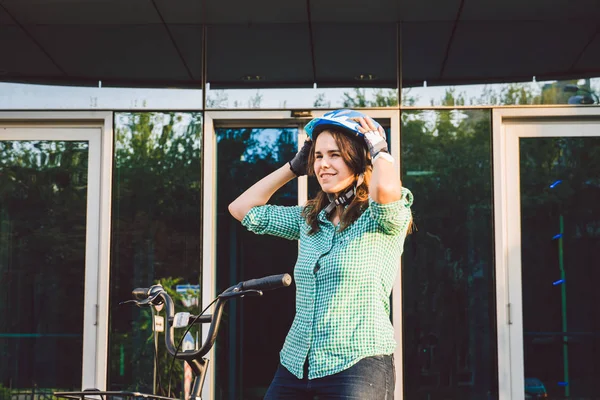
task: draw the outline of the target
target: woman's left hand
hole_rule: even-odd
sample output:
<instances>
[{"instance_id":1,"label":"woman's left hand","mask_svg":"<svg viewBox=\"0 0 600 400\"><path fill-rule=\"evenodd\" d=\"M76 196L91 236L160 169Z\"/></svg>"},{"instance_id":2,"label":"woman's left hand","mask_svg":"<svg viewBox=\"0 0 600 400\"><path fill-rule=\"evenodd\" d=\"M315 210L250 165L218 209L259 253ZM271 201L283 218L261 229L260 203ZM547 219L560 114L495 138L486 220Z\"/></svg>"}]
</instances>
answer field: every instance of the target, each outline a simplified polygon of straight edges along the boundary
<instances>
[{"instance_id":1,"label":"woman's left hand","mask_svg":"<svg viewBox=\"0 0 600 400\"><path fill-rule=\"evenodd\" d=\"M377 128L373 120L369 117L365 118L358 118L357 120L360 124L359 131L364 135L363 137L366 143L370 153L372 160L380 151L389 152L385 132L381 126Z\"/></svg>"},{"instance_id":2,"label":"woman's left hand","mask_svg":"<svg viewBox=\"0 0 600 400\"><path fill-rule=\"evenodd\" d=\"M290 169L296 176L302 176L307 174L307 168L309 155L312 148L312 140L307 139L303 146L300 150L289 163Z\"/></svg>"}]
</instances>

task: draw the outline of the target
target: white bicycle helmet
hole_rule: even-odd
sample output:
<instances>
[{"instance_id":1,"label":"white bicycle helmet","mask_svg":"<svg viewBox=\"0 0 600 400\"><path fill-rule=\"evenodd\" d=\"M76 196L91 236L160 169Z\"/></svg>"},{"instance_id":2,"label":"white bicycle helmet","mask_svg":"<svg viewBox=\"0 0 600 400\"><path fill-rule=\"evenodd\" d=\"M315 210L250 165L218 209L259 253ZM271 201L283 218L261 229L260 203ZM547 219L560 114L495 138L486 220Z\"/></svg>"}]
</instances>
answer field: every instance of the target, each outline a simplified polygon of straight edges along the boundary
<instances>
[{"instance_id":1,"label":"white bicycle helmet","mask_svg":"<svg viewBox=\"0 0 600 400\"><path fill-rule=\"evenodd\" d=\"M361 118L367 118L368 116L360 112L348 109L341 109L326 113L321 117L313 118L305 127L305 131L312 140L315 140L316 136L322 131L331 128L338 129L352 136L361 138L365 135L359 131L360 123L355 120ZM379 129L380 125L375 121L373 120L376 128Z\"/></svg>"},{"instance_id":2,"label":"white bicycle helmet","mask_svg":"<svg viewBox=\"0 0 600 400\"><path fill-rule=\"evenodd\" d=\"M362 118L367 118L367 115L357 111L346 109L341 109L326 113L321 117L312 119L305 127L305 131L311 140L315 140L318 134L327 129L337 129L345 133L351 137L362 139L365 135L358 129L362 125L355 119ZM357 187L361 184L364 179L362 173L351 189L336 197L329 195L330 203L325 209L326 214L330 214L333 209L338 205L344 205L350 203L355 196ZM373 120L376 130L380 128L380 124Z\"/></svg>"}]
</instances>

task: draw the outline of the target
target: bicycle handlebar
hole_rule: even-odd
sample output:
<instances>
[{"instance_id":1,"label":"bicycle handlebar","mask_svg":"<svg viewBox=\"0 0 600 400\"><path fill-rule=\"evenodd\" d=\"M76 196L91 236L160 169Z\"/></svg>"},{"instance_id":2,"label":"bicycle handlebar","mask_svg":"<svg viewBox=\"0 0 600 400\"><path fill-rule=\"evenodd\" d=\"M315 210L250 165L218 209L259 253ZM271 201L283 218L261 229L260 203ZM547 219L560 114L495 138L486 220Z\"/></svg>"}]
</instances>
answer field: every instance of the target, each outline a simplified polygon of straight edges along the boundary
<instances>
[{"instance_id":1,"label":"bicycle handlebar","mask_svg":"<svg viewBox=\"0 0 600 400\"><path fill-rule=\"evenodd\" d=\"M242 290L270 290L290 286L292 279L289 274L282 274L280 275L274 275L261 278L248 280L240 283Z\"/></svg>"},{"instance_id":2,"label":"bicycle handlebar","mask_svg":"<svg viewBox=\"0 0 600 400\"><path fill-rule=\"evenodd\" d=\"M215 342L219 327L224 305L229 299L246 295L262 295L262 290L271 290L291 285L292 279L289 274L281 274L241 282L227 289L217 296L213 313L199 316L185 315L179 315L176 322L174 301L161 285L154 285L148 288L137 288L132 291L135 300L128 300L140 306L155 306L164 304L166 314L167 328L165 332L165 344L169 353L175 358L184 360L191 367L194 377L193 385L189 394L190 398L195 399L199 398L203 386L209 360L203 358L210 350ZM188 351L179 352L174 343L174 325L185 326L190 324L189 318L193 319L192 323L211 323L205 340L200 349ZM86 400L88 394L94 398L105 395L109 396L130 397L160 400L179 400L169 397L143 394L138 392L100 391L95 389L76 392L55 392L54 396L76 400Z\"/></svg>"},{"instance_id":3,"label":"bicycle handlebar","mask_svg":"<svg viewBox=\"0 0 600 400\"><path fill-rule=\"evenodd\" d=\"M176 358L188 361L199 360L208 353L214 344L218 332L224 304L231 298L236 297L241 297L248 294L253 294L262 295L262 291L275 289L290 286L292 279L288 273L243 281L227 289L218 296L215 305L214 310L212 315L202 315L195 321L201 323L210 323L206 339L202 345L198 350L178 351L174 343L174 327L173 322L175 314L174 302L167 292L159 285L154 285L149 288L137 288L132 291L133 296L137 299L135 303L139 305L158 305L164 303L165 307L167 326L165 333L165 345L169 353Z\"/></svg>"}]
</instances>

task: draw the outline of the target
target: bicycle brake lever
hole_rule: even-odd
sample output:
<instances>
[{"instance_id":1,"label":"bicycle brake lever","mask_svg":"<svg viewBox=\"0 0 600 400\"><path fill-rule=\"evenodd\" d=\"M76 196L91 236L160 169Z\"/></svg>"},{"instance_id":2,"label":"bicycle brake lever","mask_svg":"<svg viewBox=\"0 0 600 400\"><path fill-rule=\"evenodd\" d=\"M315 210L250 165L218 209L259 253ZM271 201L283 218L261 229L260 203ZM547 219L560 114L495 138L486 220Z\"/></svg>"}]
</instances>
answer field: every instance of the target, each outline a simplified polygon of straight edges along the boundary
<instances>
[{"instance_id":1,"label":"bicycle brake lever","mask_svg":"<svg viewBox=\"0 0 600 400\"><path fill-rule=\"evenodd\" d=\"M138 301L136 300L131 299L131 300L122 301L118 303L118 305L122 305L130 303L135 303L137 306Z\"/></svg>"},{"instance_id":2,"label":"bicycle brake lever","mask_svg":"<svg viewBox=\"0 0 600 400\"><path fill-rule=\"evenodd\" d=\"M159 296L160 293L159 293L140 301L135 302L138 306L153 305L157 306L163 304L163 300Z\"/></svg>"},{"instance_id":3,"label":"bicycle brake lever","mask_svg":"<svg viewBox=\"0 0 600 400\"><path fill-rule=\"evenodd\" d=\"M159 296L164 290L161 285L154 285L149 288L148 293L148 297L142 300L131 300L138 306L145 306L150 304L153 305L158 306L164 303L163 299Z\"/></svg>"}]
</instances>

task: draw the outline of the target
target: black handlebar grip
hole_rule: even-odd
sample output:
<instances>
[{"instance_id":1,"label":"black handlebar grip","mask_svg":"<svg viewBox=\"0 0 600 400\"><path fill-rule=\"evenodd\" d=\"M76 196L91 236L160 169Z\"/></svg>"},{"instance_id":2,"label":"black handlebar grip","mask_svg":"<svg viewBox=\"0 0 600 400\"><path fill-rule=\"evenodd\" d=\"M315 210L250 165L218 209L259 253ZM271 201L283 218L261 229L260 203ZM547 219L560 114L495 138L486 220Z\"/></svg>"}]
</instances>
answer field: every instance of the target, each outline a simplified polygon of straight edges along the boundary
<instances>
[{"instance_id":1,"label":"black handlebar grip","mask_svg":"<svg viewBox=\"0 0 600 400\"><path fill-rule=\"evenodd\" d=\"M133 296L137 299L140 300L142 300L148 298L149 290L149 288L137 288L132 291Z\"/></svg>"},{"instance_id":2,"label":"black handlebar grip","mask_svg":"<svg viewBox=\"0 0 600 400\"><path fill-rule=\"evenodd\" d=\"M262 291L275 289L289 286L293 280L289 274L285 273L285 274L274 275L261 278L248 280L241 283L242 290L262 290Z\"/></svg>"}]
</instances>

